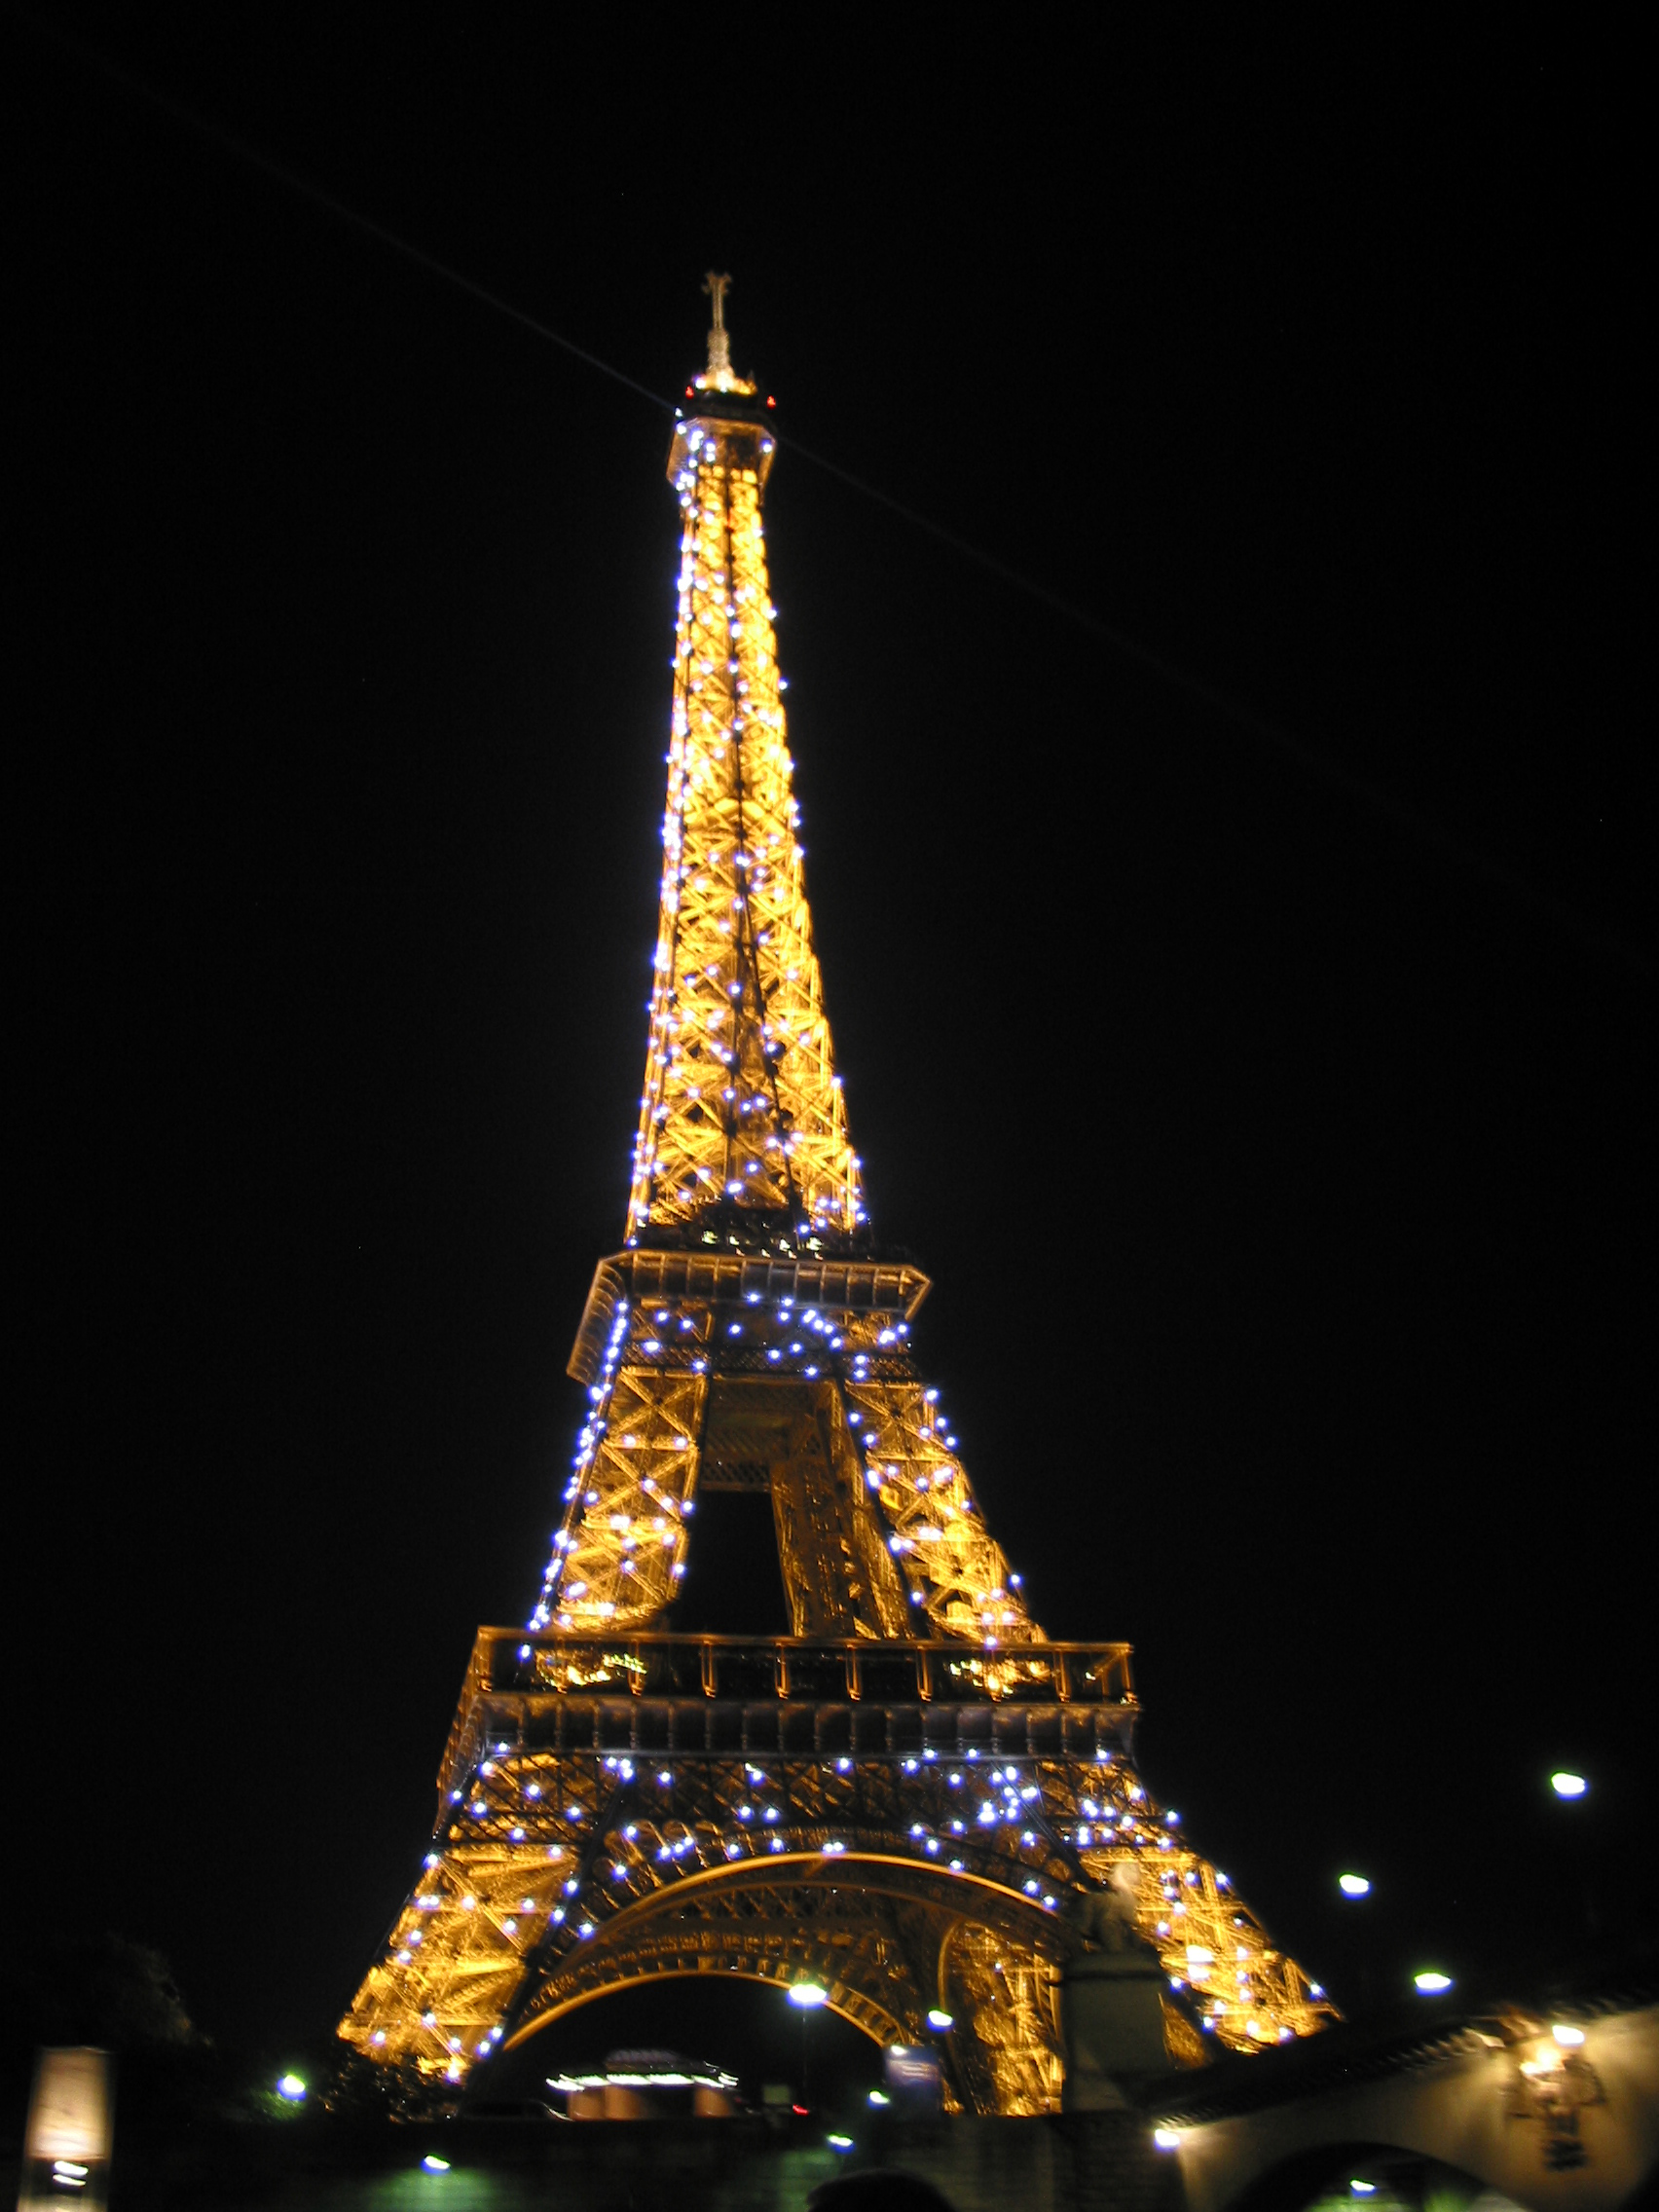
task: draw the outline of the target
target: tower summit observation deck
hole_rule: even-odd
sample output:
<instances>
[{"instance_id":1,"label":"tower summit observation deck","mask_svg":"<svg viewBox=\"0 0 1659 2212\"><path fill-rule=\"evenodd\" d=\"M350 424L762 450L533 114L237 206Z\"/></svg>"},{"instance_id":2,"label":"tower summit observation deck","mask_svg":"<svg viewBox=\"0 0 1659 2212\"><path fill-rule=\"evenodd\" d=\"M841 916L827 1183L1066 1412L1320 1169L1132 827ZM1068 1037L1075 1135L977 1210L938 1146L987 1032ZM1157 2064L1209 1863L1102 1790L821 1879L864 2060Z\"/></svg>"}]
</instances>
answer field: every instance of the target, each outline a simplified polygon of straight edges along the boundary
<instances>
[{"instance_id":1,"label":"tower summit observation deck","mask_svg":"<svg viewBox=\"0 0 1659 2212\"><path fill-rule=\"evenodd\" d=\"M442 1765L436 1828L413 1892L339 2031L368 2057L411 2063L442 2085L580 2004L649 1978L716 1972L779 1984L821 1982L831 2006L884 2044L923 2042L940 2016L948 2098L958 2110L1031 2114L1058 2107L1064 2073L1057 2010L1061 1971L1106 1931L1162 1966L1166 2049L1185 2062L1316 2032L1333 2009L1153 1800L1135 1769L1128 1646L1046 1639L979 1509L939 1397L914 1363L909 1329L929 1281L874 1242L836 1073L805 890L760 513L775 452L770 400L731 369L723 276L712 276L708 366L687 388L668 461L682 523L663 871L645 1068L622 1248L599 1263L570 1364L590 1397L550 1561L528 1628L479 1631ZM685 1580L699 1499L727 1490L768 1496L790 1633L766 1638L708 1634Z\"/></svg>"}]
</instances>

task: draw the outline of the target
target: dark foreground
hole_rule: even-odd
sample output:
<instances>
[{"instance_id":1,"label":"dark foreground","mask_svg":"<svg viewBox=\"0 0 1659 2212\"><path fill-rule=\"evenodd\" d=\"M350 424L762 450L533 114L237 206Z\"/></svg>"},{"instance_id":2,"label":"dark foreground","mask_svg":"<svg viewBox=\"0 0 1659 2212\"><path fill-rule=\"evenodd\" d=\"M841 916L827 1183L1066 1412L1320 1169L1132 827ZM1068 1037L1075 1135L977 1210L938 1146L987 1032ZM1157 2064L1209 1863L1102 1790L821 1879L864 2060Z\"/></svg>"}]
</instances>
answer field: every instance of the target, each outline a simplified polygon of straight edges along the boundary
<instances>
[{"instance_id":1,"label":"dark foreground","mask_svg":"<svg viewBox=\"0 0 1659 2212\"><path fill-rule=\"evenodd\" d=\"M929 2179L962 2212L1176 2212L1182 2196L1175 2162L1155 2151L1146 2121L1135 2114L1099 2113L1043 2119L868 2123L850 2153L829 2147L821 2124L782 2132L762 2119L652 2123L461 2120L419 2125L344 2125L311 2115L289 2126L198 2126L164 2144L117 2140L110 2212L799 2212L818 2184L859 2166L897 2166ZM0 2166L0 2203L16 2201L16 2166ZM424 2170L428 2154L447 2161L446 2172Z\"/></svg>"}]
</instances>

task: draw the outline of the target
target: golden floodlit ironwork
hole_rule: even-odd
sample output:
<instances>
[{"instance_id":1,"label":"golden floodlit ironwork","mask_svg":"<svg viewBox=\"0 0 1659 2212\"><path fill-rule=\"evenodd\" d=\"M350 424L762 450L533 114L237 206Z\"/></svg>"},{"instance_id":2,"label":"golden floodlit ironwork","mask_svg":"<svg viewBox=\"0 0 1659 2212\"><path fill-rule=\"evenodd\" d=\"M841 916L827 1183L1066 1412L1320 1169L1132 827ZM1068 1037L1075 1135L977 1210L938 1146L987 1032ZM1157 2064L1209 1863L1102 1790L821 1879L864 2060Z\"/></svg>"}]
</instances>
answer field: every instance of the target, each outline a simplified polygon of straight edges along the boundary
<instances>
[{"instance_id":1,"label":"golden floodlit ironwork","mask_svg":"<svg viewBox=\"0 0 1659 2212\"><path fill-rule=\"evenodd\" d=\"M713 276L709 367L689 387L669 459L683 524L660 921L624 1248L599 1264L570 1364L591 1403L540 1597L526 1630L480 1630L440 1775L439 1822L419 1881L339 2030L361 2052L451 2083L579 2004L647 1978L718 1972L779 1985L820 1981L833 2007L883 2043L927 2041L929 2010L945 2013L946 2099L959 2110L1023 2115L1058 2108L1062 2072L1056 1989L1108 1899L1156 1949L1167 1976L1166 2040L1173 2063L1314 2033L1334 2010L1149 1794L1135 1768L1129 1647L1047 1640L983 1521L937 1391L917 1372L908 1338L928 1278L875 1246L847 1127L810 927L762 536L760 503L775 451L767 400L731 369L722 276ZM793 1635L739 1639L676 1632L674 1609L699 1496L726 1489L769 1493Z\"/></svg>"}]
</instances>

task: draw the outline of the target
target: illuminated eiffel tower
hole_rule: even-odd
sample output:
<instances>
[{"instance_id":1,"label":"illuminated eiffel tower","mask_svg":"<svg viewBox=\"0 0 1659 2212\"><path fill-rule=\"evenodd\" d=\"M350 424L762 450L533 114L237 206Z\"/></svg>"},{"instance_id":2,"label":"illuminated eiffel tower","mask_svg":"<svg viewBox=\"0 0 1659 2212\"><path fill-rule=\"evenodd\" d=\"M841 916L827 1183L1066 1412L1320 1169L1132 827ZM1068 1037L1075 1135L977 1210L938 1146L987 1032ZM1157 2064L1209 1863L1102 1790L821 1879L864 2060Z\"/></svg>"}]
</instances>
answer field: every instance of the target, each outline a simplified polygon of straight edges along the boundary
<instances>
[{"instance_id":1,"label":"illuminated eiffel tower","mask_svg":"<svg viewBox=\"0 0 1659 2212\"><path fill-rule=\"evenodd\" d=\"M659 1977L712 1974L824 1986L831 2006L883 2044L938 2042L956 2109L1028 2115L1059 2106L1058 1978L1104 1902L1132 1923L1162 1962L1167 2050L1176 2063L1315 2032L1333 2011L1138 1779L1128 1646L1047 1640L980 1515L944 1411L913 1362L908 1332L929 1281L873 1241L834 1066L806 899L760 520L774 450L769 400L732 371L718 276L707 370L688 387L668 462L683 524L661 900L645 1072L623 1250L599 1263L570 1364L591 1400L542 1592L528 1628L479 1631L441 1768L438 1825L416 1886L339 2032L362 2052L459 2084L480 2061L597 1996ZM792 1634L698 1634L680 1604L698 1504L728 1491L768 1496Z\"/></svg>"}]
</instances>

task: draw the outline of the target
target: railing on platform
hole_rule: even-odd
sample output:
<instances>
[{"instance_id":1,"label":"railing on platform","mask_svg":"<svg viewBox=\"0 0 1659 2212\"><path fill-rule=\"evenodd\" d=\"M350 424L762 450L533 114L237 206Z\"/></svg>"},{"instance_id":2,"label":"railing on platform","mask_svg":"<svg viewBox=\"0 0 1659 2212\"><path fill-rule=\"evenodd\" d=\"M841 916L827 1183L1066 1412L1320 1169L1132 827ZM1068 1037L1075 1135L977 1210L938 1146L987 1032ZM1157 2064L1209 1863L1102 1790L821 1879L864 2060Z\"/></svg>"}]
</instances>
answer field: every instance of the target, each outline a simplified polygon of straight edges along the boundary
<instances>
[{"instance_id":1,"label":"railing on platform","mask_svg":"<svg viewBox=\"0 0 1659 2212\"><path fill-rule=\"evenodd\" d=\"M888 1641L676 1634L586 1634L483 1630L479 1636L470 1678L493 1694L575 1692L684 1697L865 1702L1121 1702L1133 1699L1128 1643L1025 1642L989 1646L957 1640Z\"/></svg>"},{"instance_id":2,"label":"railing on platform","mask_svg":"<svg viewBox=\"0 0 1659 2212\"><path fill-rule=\"evenodd\" d=\"M489 1745L492 1751L678 1752L726 1756L738 1751L905 1757L1069 1752L1088 1757L1127 1750L1136 1713L1127 1643L1034 1641L989 1647L956 1640L902 1641L658 1634L583 1634L485 1628L478 1633L440 1773L440 1815Z\"/></svg>"}]
</instances>

